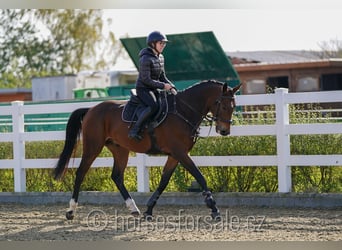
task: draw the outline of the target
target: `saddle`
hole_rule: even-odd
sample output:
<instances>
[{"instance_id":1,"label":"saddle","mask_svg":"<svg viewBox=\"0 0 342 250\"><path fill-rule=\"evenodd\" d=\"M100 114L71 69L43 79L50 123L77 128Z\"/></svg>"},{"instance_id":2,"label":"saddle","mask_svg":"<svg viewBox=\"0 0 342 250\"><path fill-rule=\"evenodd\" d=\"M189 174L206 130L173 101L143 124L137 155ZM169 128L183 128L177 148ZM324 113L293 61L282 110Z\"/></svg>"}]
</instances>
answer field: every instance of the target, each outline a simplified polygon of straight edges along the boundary
<instances>
[{"instance_id":1,"label":"saddle","mask_svg":"<svg viewBox=\"0 0 342 250\"><path fill-rule=\"evenodd\" d=\"M125 105L122 112L122 119L123 121L132 123L137 121L140 114L143 110L144 110L145 106L137 95L136 93L136 89L132 89L130 98L126 104ZM167 93L165 91L161 91L158 100L157 100L159 104L159 108L155 115L151 117L149 121L147 122L147 126L152 126L152 128L155 128L159 126L165 119L167 115L169 110L168 97Z\"/></svg>"}]
</instances>

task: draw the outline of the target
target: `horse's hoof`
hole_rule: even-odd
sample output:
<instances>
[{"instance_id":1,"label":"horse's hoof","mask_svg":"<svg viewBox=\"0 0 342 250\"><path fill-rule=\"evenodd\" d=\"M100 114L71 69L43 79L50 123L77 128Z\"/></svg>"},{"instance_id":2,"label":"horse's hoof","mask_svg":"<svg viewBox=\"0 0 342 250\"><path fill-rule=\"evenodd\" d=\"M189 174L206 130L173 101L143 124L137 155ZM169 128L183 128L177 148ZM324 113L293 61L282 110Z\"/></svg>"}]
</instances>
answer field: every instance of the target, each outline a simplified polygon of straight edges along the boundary
<instances>
[{"instance_id":1,"label":"horse's hoof","mask_svg":"<svg viewBox=\"0 0 342 250\"><path fill-rule=\"evenodd\" d=\"M139 211L135 211L131 212L131 215L135 217L137 217L141 214L140 213Z\"/></svg>"},{"instance_id":2,"label":"horse's hoof","mask_svg":"<svg viewBox=\"0 0 342 250\"><path fill-rule=\"evenodd\" d=\"M66 211L66 216L67 220L73 220L74 218L74 216L73 211L68 211L67 213Z\"/></svg>"},{"instance_id":3,"label":"horse's hoof","mask_svg":"<svg viewBox=\"0 0 342 250\"><path fill-rule=\"evenodd\" d=\"M143 218L147 221L152 221L153 220L153 216L152 215L145 212L143 215Z\"/></svg>"},{"instance_id":4,"label":"horse's hoof","mask_svg":"<svg viewBox=\"0 0 342 250\"><path fill-rule=\"evenodd\" d=\"M214 221L221 221L222 219L219 211L215 212L213 212L212 211L211 216Z\"/></svg>"}]
</instances>

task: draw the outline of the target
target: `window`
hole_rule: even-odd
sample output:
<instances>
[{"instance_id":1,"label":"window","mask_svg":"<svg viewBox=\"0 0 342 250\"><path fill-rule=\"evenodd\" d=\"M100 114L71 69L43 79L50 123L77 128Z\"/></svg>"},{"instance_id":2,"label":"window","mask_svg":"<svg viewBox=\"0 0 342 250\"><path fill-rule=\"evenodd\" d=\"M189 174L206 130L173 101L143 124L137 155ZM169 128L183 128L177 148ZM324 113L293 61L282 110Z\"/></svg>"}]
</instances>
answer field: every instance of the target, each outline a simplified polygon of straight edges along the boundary
<instances>
[{"instance_id":1,"label":"window","mask_svg":"<svg viewBox=\"0 0 342 250\"><path fill-rule=\"evenodd\" d=\"M301 77L303 78L299 78L298 83L296 87L296 92L304 92L315 91L319 91L319 83L317 78L311 77Z\"/></svg>"},{"instance_id":2,"label":"window","mask_svg":"<svg viewBox=\"0 0 342 250\"><path fill-rule=\"evenodd\" d=\"M267 80L267 84L269 88L271 88L272 92L275 88L289 88L289 85L288 76L279 76L277 77L269 77Z\"/></svg>"},{"instance_id":3,"label":"window","mask_svg":"<svg viewBox=\"0 0 342 250\"><path fill-rule=\"evenodd\" d=\"M246 86L245 91L246 89L246 94L262 94L266 93L266 85L265 80L255 79L254 79L246 82Z\"/></svg>"},{"instance_id":4,"label":"window","mask_svg":"<svg viewBox=\"0 0 342 250\"><path fill-rule=\"evenodd\" d=\"M325 91L332 90L342 90L342 74L323 74L321 78L321 90Z\"/></svg>"}]
</instances>

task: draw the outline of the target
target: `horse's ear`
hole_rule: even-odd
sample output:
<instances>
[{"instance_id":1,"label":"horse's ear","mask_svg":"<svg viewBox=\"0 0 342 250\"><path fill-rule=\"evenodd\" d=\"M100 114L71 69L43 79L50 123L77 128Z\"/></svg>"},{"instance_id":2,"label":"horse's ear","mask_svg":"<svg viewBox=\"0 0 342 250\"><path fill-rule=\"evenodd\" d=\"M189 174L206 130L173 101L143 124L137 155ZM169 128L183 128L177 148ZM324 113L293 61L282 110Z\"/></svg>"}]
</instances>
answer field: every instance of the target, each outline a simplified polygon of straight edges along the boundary
<instances>
[{"instance_id":1,"label":"horse's ear","mask_svg":"<svg viewBox=\"0 0 342 250\"><path fill-rule=\"evenodd\" d=\"M228 86L227 82L226 84L225 82L223 85L223 93L227 92Z\"/></svg>"},{"instance_id":2,"label":"horse's ear","mask_svg":"<svg viewBox=\"0 0 342 250\"><path fill-rule=\"evenodd\" d=\"M233 88L233 92L234 94L239 90L242 85L242 83L239 84L239 85Z\"/></svg>"}]
</instances>

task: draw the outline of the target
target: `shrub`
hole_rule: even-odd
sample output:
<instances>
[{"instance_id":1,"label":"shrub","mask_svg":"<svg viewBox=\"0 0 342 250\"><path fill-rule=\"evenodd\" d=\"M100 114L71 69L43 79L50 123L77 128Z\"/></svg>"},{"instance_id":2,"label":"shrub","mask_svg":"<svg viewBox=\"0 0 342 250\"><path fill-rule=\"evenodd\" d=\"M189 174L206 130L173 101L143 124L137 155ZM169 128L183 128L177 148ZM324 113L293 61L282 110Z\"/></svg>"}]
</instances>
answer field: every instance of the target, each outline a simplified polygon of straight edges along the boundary
<instances>
[{"instance_id":1,"label":"shrub","mask_svg":"<svg viewBox=\"0 0 342 250\"><path fill-rule=\"evenodd\" d=\"M277 166L265 167L240 167L209 166L199 168L207 179L208 185L213 191L220 192L276 192L278 187L277 180ZM192 156L201 155L213 156L220 155L276 155L276 136L242 136L240 137L213 137L198 140L191 152ZM294 192L342 192L342 167L316 166L303 167L299 166L292 166L292 186ZM309 155L322 154L342 154L342 135L338 134L331 135L290 135L291 147L291 154ZM27 191L73 191L76 169L69 169L62 182L54 181L51 175L51 169L26 169ZM111 168L91 168L87 174L81 188L82 190L111 191L119 191L111 179ZM26 142L26 158L58 158L63 146L63 141L50 141L46 142ZM317 107L311 105L305 106L290 105L290 123L298 123L327 122L322 116ZM265 108L260 112L251 107L247 109L254 111L251 115L245 116L238 114L235 119L235 124L241 125L248 124L273 124L275 120L274 107L270 106ZM178 165L165 191L187 191L194 179L183 167ZM0 191L12 192L14 188L13 177L13 170L0 169ZM136 169L128 167L125 173L125 185L129 191L137 191ZM155 190L159 183L163 167L149 167L151 190ZM0 143L0 159L13 159L12 143ZM111 153L105 148L99 156L110 157ZM80 144L74 157L80 157L82 148Z\"/></svg>"}]
</instances>

